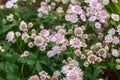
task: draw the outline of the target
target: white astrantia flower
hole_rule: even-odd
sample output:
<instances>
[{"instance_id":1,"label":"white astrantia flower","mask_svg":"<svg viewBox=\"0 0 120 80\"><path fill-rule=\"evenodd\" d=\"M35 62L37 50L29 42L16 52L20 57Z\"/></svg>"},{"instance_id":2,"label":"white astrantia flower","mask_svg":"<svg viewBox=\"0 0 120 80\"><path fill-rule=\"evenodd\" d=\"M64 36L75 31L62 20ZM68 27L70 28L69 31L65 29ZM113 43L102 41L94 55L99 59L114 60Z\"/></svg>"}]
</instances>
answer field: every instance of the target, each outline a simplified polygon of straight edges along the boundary
<instances>
[{"instance_id":1,"label":"white astrantia flower","mask_svg":"<svg viewBox=\"0 0 120 80\"><path fill-rule=\"evenodd\" d=\"M120 16L117 14L111 14L111 18L115 21L119 21L120 20Z\"/></svg>"}]
</instances>

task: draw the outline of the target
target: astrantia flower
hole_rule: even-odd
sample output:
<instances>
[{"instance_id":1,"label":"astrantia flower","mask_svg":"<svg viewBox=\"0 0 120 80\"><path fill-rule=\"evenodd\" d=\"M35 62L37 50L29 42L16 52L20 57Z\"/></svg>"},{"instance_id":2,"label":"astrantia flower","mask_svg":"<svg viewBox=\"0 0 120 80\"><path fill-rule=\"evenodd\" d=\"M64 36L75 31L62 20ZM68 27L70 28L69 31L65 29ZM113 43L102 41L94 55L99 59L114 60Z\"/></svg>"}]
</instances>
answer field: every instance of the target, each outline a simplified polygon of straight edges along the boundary
<instances>
[{"instance_id":1,"label":"astrantia flower","mask_svg":"<svg viewBox=\"0 0 120 80\"><path fill-rule=\"evenodd\" d=\"M6 8L12 8L14 4L10 1L7 1L5 5Z\"/></svg>"},{"instance_id":2,"label":"astrantia flower","mask_svg":"<svg viewBox=\"0 0 120 80\"><path fill-rule=\"evenodd\" d=\"M41 12L45 14L49 14L48 13L50 10L50 6L43 6L45 5L41 6L38 10L38 12Z\"/></svg>"},{"instance_id":3,"label":"astrantia flower","mask_svg":"<svg viewBox=\"0 0 120 80\"><path fill-rule=\"evenodd\" d=\"M114 57L118 57L119 55L119 53L117 49L112 49L112 54Z\"/></svg>"},{"instance_id":4,"label":"astrantia flower","mask_svg":"<svg viewBox=\"0 0 120 80\"><path fill-rule=\"evenodd\" d=\"M80 27L76 28L75 28L74 32L77 36L81 36L83 33L83 29Z\"/></svg>"},{"instance_id":5,"label":"astrantia flower","mask_svg":"<svg viewBox=\"0 0 120 80\"><path fill-rule=\"evenodd\" d=\"M71 23L76 23L78 20L78 16L75 14L68 14L65 16L65 20L68 21L73 22Z\"/></svg>"},{"instance_id":6,"label":"astrantia flower","mask_svg":"<svg viewBox=\"0 0 120 80\"><path fill-rule=\"evenodd\" d=\"M108 30L108 34L113 35L115 34L115 30L116 29L112 28Z\"/></svg>"},{"instance_id":7,"label":"astrantia flower","mask_svg":"<svg viewBox=\"0 0 120 80\"><path fill-rule=\"evenodd\" d=\"M21 21L19 28L21 31L27 31L27 24L23 21Z\"/></svg>"},{"instance_id":8,"label":"astrantia flower","mask_svg":"<svg viewBox=\"0 0 120 80\"><path fill-rule=\"evenodd\" d=\"M92 63L96 63L95 62L97 59L98 58L94 55L92 54L88 56L88 62Z\"/></svg>"},{"instance_id":9,"label":"astrantia flower","mask_svg":"<svg viewBox=\"0 0 120 80\"><path fill-rule=\"evenodd\" d=\"M44 44L44 39L40 36L36 36L34 39L34 43L36 46L40 46Z\"/></svg>"},{"instance_id":10,"label":"astrantia flower","mask_svg":"<svg viewBox=\"0 0 120 80\"><path fill-rule=\"evenodd\" d=\"M40 71L42 72L39 72L40 78L40 80L46 80L47 78L47 74L49 74L44 71Z\"/></svg>"},{"instance_id":11,"label":"astrantia flower","mask_svg":"<svg viewBox=\"0 0 120 80\"><path fill-rule=\"evenodd\" d=\"M29 48L33 48L34 44L31 42L29 42L28 45Z\"/></svg>"},{"instance_id":12,"label":"astrantia flower","mask_svg":"<svg viewBox=\"0 0 120 80\"><path fill-rule=\"evenodd\" d=\"M42 35L40 36L47 37L49 35L49 31L45 29L42 29L40 33Z\"/></svg>"},{"instance_id":13,"label":"astrantia flower","mask_svg":"<svg viewBox=\"0 0 120 80\"><path fill-rule=\"evenodd\" d=\"M108 16L108 14L106 10L101 10L99 13L99 17L103 19L106 19Z\"/></svg>"},{"instance_id":14,"label":"astrantia flower","mask_svg":"<svg viewBox=\"0 0 120 80\"><path fill-rule=\"evenodd\" d=\"M25 33L22 34L22 40L26 41L30 38L29 34L25 32Z\"/></svg>"},{"instance_id":15,"label":"astrantia flower","mask_svg":"<svg viewBox=\"0 0 120 80\"><path fill-rule=\"evenodd\" d=\"M83 73L81 69L79 69L81 68L77 66L79 66L77 61L73 59L74 60L69 60L68 62L70 63L68 65L64 65L62 68L61 72L66 76L63 80L83 80L82 76L83 78ZM72 62L71 63L71 61L72 61Z\"/></svg>"},{"instance_id":16,"label":"astrantia flower","mask_svg":"<svg viewBox=\"0 0 120 80\"><path fill-rule=\"evenodd\" d=\"M65 39L64 35L60 34L56 33L58 34L53 35L55 36L55 41L59 44L60 44L64 43Z\"/></svg>"},{"instance_id":17,"label":"astrantia flower","mask_svg":"<svg viewBox=\"0 0 120 80\"><path fill-rule=\"evenodd\" d=\"M104 49L99 49L98 54L100 56L105 58L106 56L106 50Z\"/></svg>"},{"instance_id":18,"label":"astrantia flower","mask_svg":"<svg viewBox=\"0 0 120 80\"><path fill-rule=\"evenodd\" d=\"M72 6L72 8L71 8L73 13L77 14L81 14L82 12L82 8L78 5L74 5L76 6Z\"/></svg>"},{"instance_id":19,"label":"astrantia flower","mask_svg":"<svg viewBox=\"0 0 120 80\"><path fill-rule=\"evenodd\" d=\"M62 51L65 51L67 49L66 45L62 45L61 48Z\"/></svg>"},{"instance_id":20,"label":"astrantia flower","mask_svg":"<svg viewBox=\"0 0 120 80\"><path fill-rule=\"evenodd\" d=\"M54 54L60 54L61 50L62 49L58 46L54 46L52 49L52 50Z\"/></svg>"},{"instance_id":21,"label":"astrantia flower","mask_svg":"<svg viewBox=\"0 0 120 80\"><path fill-rule=\"evenodd\" d=\"M70 70L68 74L67 72L67 76L68 80L77 80L78 76L77 72L71 70L71 72Z\"/></svg>"},{"instance_id":22,"label":"astrantia flower","mask_svg":"<svg viewBox=\"0 0 120 80\"><path fill-rule=\"evenodd\" d=\"M96 22L95 25L96 28L99 29L101 28L101 24L98 22Z\"/></svg>"},{"instance_id":23,"label":"astrantia flower","mask_svg":"<svg viewBox=\"0 0 120 80\"><path fill-rule=\"evenodd\" d=\"M46 80L46 78L47 76L43 74L41 75L40 76L40 80Z\"/></svg>"},{"instance_id":24,"label":"astrantia flower","mask_svg":"<svg viewBox=\"0 0 120 80\"><path fill-rule=\"evenodd\" d=\"M96 8L98 3L98 0L91 0L90 3L89 7L90 6L92 8Z\"/></svg>"},{"instance_id":25,"label":"astrantia flower","mask_svg":"<svg viewBox=\"0 0 120 80\"><path fill-rule=\"evenodd\" d=\"M114 36L113 39L112 43L116 45L116 44L120 43L120 39L116 36Z\"/></svg>"},{"instance_id":26,"label":"astrantia flower","mask_svg":"<svg viewBox=\"0 0 120 80\"><path fill-rule=\"evenodd\" d=\"M8 32L6 36L6 40L11 41L14 39L14 33L15 32L12 31Z\"/></svg>"},{"instance_id":27,"label":"astrantia flower","mask_svg":"<svg viewBox=\"0 0 120 80\"><path fill-rule=\"evenodd\" d=\"M83 43L79 40L81 39L75 38L71 39L70 40L70 45L75 48L80 48L82 44Z\"/></svg>"},{"instance_id":28,"label":"astrantia flower","mask_svg":"<svg viewBox=\"0 0 120 80\"><path fill-rule=\"evenodd\" d=\"M105 37L105 41L108 43L110 43L114 40L113 39L112 35L108 35Z\"/></svg>"},{"instance_id":29,"label":"astrantia flower","mask_svg":"<svg viewBox=\"0 0 120 80\"><path fill-rule=\"evenodd\" d=\"M27 80L39 80L39 77L36 75L34 75L32 76Z\"/></svg>"},{"instance_id":30,"label":"astrantia flower","mask_svg":"<svg viewBox=\"0 0 120 80\"><path fill-rule=\"evenodd\" d=\"M55 55L54 51L51 50L47 52L47 56L50 57L54 56Z\"/></svg>"},{"instance_id":31,"label":"astrantia flower","mask_svg":"<svg viewBox=\"0 0 120 80\"><path fill-rule=\"evenodd\" d=\"M80 56L81 54L81 52L78 48L76 51L75 49L75 54L76 56Z\"/></svg>"},{"instance_id":32,"label":"astrantia flower","mask_svg":"<svg viewBox=\"0 0 120 80\"><path fill-rule=\"evenodd\" d=\"M115 21L119 21L120 20L120 16L117 14L111 14L111 18Z\"/></svg>"},{"instance_id":33,"label":"astrantia flower","mask_svg":"<svg viewBox=\"0 0 120 80\"><path fill-rule=\"evenodd\" d=\"M98 18L95 16L91 16L89 19L89 21L93 22Z\"/></svg>"},{"instance_id":34,"label":"astrantia flower","mask_svg":"<svg viewBox=\"0 0 120 80\"><path fill-rule=\"evenodd\" d=\"M24 51L24 53L19 57L26 57L30 54L29 53L28 51Z\"/></svg>"}]
</instances>

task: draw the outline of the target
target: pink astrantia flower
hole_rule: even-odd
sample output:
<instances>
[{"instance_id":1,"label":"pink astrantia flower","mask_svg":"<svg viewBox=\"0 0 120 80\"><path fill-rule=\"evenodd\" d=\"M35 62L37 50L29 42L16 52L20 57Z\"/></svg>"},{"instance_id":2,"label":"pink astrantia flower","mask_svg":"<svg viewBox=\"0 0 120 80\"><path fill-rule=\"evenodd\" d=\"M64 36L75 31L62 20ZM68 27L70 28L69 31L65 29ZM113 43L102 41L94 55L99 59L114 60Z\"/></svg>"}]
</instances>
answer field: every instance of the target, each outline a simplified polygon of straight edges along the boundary
<instances>
[{"instance_id":1,"label":"pink astrantia flower","mask_svg":"<svg viewBox=\"0 0 120 80\"><path fill-rule=\"evenodd\" d=\"M68 21L73 22L71 23L76 23L78 20L78 16L75 14L68 14L65 16L65 20Z\"/></svg>"},{"instance_id":2,"label":"pink astrantia flower","mask_svg":"<svg viewBox=\"0 0 120 80\"><path fill-rule=\"evenodd\" d=\"M39 80L39 77L36 75L34 75L30 77L29 80Z\"/></svg>"},{"instance_id":3,"label":"pink astrantia flower","mask_svg":"<svg viewBox=\"0 0 120 80\"><path fill-rule=\"evenodd\" d=\"M105 56L106 58L106 50L104 49L99 49L98 54L99 56L104 57Z\"/></svg>"},{"instance_id":4,"label":"pink astrantia flower","mask_svg":"<svg viewBox=\"0 0 120 80\"><path fill-rule=\"evenodd\" d=\"M21 31L27 31L27 24L23 21L21 21L19 28Z\"/></svg>"},{"instance_id":5,"label":"pink astrantia flower","mask_svg":"<svg viewBox=\"0 0 120 80\"><path fill-rule=\"evenodd\" d=\"M99 13L99 17L104 19L108 17L108 14L106 10L101 10Z\"/></svg>"},{"instance_id":6,"label":"pink astrantia flower","mask_svg":"<svg viewBox=\"0 0 120 80\"><path fill-rule=\"evenodd\" d=\"M43 75L40 75L40 80L46 80L47 76L45 74L41 74Z\"/></svg>"},{"instance_id":7,"label":"pink astrantia flower","mask_svg":"<svg viewBox=\"0 0 120 80\"><path fill-rule=\"evenodd\" d=\"M78 5L74 5L76 6L72 6L72 12L76 14L81 14L82 12L82 8Z\"/></svg>"},{"instance_id":8,"label":"pink astrantia flower","mask_svg":"<svg viewBox=\"0 0 120 80\"><path fill-rule=\"evenodd\" d=\"M5 5L6 8L12 8L13 7L13 3L11 1L7 1Z\"/></svg>"},{"instance_id":9,"label":"pink astrantia flower","mask_svg":"<svg viewBox=\"0 0 120 80\"><path fill-rule=\"evenodd\" d=\"M15 32L12 31L8 32L6 36L6 40L11 41L14 39L14 33Z\"/></svg>"},{"instance_id":10,"label":"pink astrantia flower","mask_svg":"<svg viewBox=\"0 0 120 80\"><path fill-rule=\"evenodd\" d=\"M75 38L71 39L70 40L70 45L75 48L80 48L82 44L83 43L79 40L81 39Z\"/></svg>"},{"instance_id":11,"label":"pink astrantia flower","mask_svg":"<svg viewBox=\"0 0 120 80\"><path fill-rule=\"evenodd\" d=\"M98 0L91 0L90 3L90 7L92 8L96 8L98 3Z\"/></svg>"},{"instance_id":12,"label":"pink astrantia flower","mask_svg":"<svg viewBox=\"0 0 120 80\"><path fill-rule=\"evenodd\" d=\"M98 18L95 16L91 16L89 19L89 21L93 22Z\"/></svg>"},{"instance_id":13,"label":"pink astrantia flower","mask_svg":"<svg viewBox=\"0 0 120 80\"><path fill-rule=\"evenodd\" d=\"M62 49L58 46L54 46L52 49L52 50L54 54L60 54L61 50Z\"/></svg>"},{"instance_id":14,"label":"pink astrantia flower","mask_svg":"<svg viewBox=\"0 0 120 80\"><path fill-rule=\"evenodd\" d=\"M75 49L75 54L76 56L80 56L81 54L81 52L78 48L76 51Z\"/></svg>"},{"instance_id":15,"label":"pink astrantia flower","mask_svg":"<svg viewBox=\"0 0 120 80\"><path fill-rule=\"evenodd\" d=\"M40 33L42 35L40 36L47 37L49 35L49 31L45 29L42 29Z\"/></svg>"},{"instance_id":16,"label":"pink astrantia flower","mask_svg":"<svg viewBox=\"0 0 120 80\"><path fill-rule=\"evenodd\" d=\"M120 39L116 36L114 36L113 39L112 43L116 45L120 43Z\"/></svg>"},{"instance_id":17,"label":"pink astrantia flower","mask_svg":"<svg viewBox=\"0 0 120 80\"><path fill-rule=\"evenodd\" d=\"M94 55L92 54L88 56L88 62L92 63L96 63L95 62L97 59L98 58Z\"/></svg>"},{"instance_id":18,"label":"pink astrantia flower","mask_svg":"<svg viewBox=\"0 0 120 80\"><path fill-rule=\"evenodd\" d=\"M55 55L54 51L51 50L47 52L47 56L50 57L54 56Z\"/></svg>"},{"instance_id":19,"label":"pink astrantia flower","mask_svg":"<svg viewBox=\"0 0 120 80\"><path fill-rule=\"evenodd\" d=\"M50 10L50 6L43 6L45 5L41 6L38 10L38 12L41 12L45 14L49 14L48 13Z\"/></svg>"},{"instance_id":20,"label":"pink astrantia flower","mask_svg":"<svg viewBox=\"0 0 120 80\"><path fill-rule=\"evenodd\" d=\"M58 33L54 35L55 37L55 41L59 44L64 43L65 39L64 35Z\"/></svg>"},{"instance_id":21,"label":"pink astrantia flower","mask_svg":"<svg viewBox=\"0 0 120 80\"><path fill-rule=\"evenodd\" d=\"M115 34L115 30L116 29L112 28L108 30L108 34L113 35Z\"/></svg>"},{"instance_id":22,"label":"pink astrantia flower","mask_svg":"<svg viewBox=\"0 0 120 80\"><path fill-rule=\"evenodd\" d=\"M76 28L75 28L74 32L77 36L81 36L83 33L83 29L80 27Z\"/></svg>"},{"instance_id":23,"label":"pink astrantia flower","mask_svg":"<svg viewBox=\"0 0 120 80\"><path fill-rule=\"evenodd\" d=\"M101 29L101 25L98 21L97 23L96 21L95 26L97 29Z\"/></svg>"},{"instance_id":24,"label":"pink astrantia flower","mask_svg":"<svg viewBox=\"0 0 120 80\"><path fill-rule=\"evenodd\" d=\"M44 41L44 39L40 36L36 36L34 39L34 43L36 46L40 46L43 45Z\"/></svg>"},{"instance_id":25,"label":"pink astrantia flower","mask_svg":"<svg viewBox=\"0 0 120 80\"><path fill-rule=\"evenodd\" d=\"M112 54L114 57L118 57L119 55L119 53L117 49L112 49Z\"/></svg>"}]
</instances>

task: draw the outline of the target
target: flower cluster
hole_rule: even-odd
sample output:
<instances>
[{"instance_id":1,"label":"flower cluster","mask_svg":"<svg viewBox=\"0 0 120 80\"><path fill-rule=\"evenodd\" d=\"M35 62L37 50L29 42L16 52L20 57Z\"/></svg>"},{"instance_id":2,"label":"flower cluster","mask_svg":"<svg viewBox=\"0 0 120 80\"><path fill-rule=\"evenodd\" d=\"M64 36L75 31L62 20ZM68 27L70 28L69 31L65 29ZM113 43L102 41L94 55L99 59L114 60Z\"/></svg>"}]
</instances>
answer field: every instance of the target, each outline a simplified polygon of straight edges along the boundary
<instances>
[{"instance_id":1,"label":"flower cluster","mask_svg":"<svg viewBox=\"0 0 120 80\"><path fill-rule=\"evenodd\" d=\"M11 8L15 6L17 1L18 0L9 0L10 1L7 1L5 6L7 7L5 8Z\"/></svg>"},{"instance_id":2,"label":"flower cluster","mask_svg":"<svg viewBox=\"0 0 120 80\"><path fill-rule=\"evenodd\" d=\"M107 77L106 74L102 74L102 72L114 70L120 70L120 25L119 20L120 22L119 4L118 6L119 0L41 0L43 1L37 0L8 0L4 5L0 6L1 11L0 12L0 17L3 20L0 20L1 26L0 32L1 40L0 44L7 47L5 49L1 46L0 47L0 52L6 52L6 54L0 54L3 58L0 59L0 61L6 61L0 64L3 67L4 64L8 66L6 69L12 65L17 70L13 70L10 67L10 71L5 71L5 73L10 74L14 71L19 72L17 77L24 77L29 80L82 80L87 79L85 80L90 80L95 79L93 80L101 79L106 77L110 78L109 73ZM17 80L12 77L5 75L6 76L5 80L9 78L12 80ZM116 9L117 10L112 10L112 7ZM13 63L9 66L8 65L9 63ZM1 68L0 66L0 70L2 70ZM11 70L11 73L7 73L10 72ZM88 73L88 75L85 74ZM97 74L94 73L99 73Z\"/></svg>"},{"instance_id":3,"label":"flower cluster","mask_svg":"<svg viewBox=\"0 0 120 80\"><path fill-rule=\"evenodd\" d=\"M66 62L67 64L63 66L61 71L66 77L62 80L83 80L83 71L80 69L79 64L77 61L71 58L68 58L67 61L69 62Z\"/></svg>"}]
</instances>

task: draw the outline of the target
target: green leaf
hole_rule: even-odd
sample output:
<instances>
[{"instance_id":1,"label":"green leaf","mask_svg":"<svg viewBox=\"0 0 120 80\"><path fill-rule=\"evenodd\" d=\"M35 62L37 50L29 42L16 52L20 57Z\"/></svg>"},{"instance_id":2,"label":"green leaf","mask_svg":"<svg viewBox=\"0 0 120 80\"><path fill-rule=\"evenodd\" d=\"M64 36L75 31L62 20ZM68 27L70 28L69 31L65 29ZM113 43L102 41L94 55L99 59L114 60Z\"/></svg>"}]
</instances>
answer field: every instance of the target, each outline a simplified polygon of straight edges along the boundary
<instances>
[{"instance_id":1,"label":"green leaf","mask_svg":"<svg viewBox=\"0 0 120 80\"><path fill-rule=\"evenodd\" d=\"M41 66L39 62L40 61L37 61L36 65L36 69L38 73L41 69Z\"/></svg>"}]
</instances>

